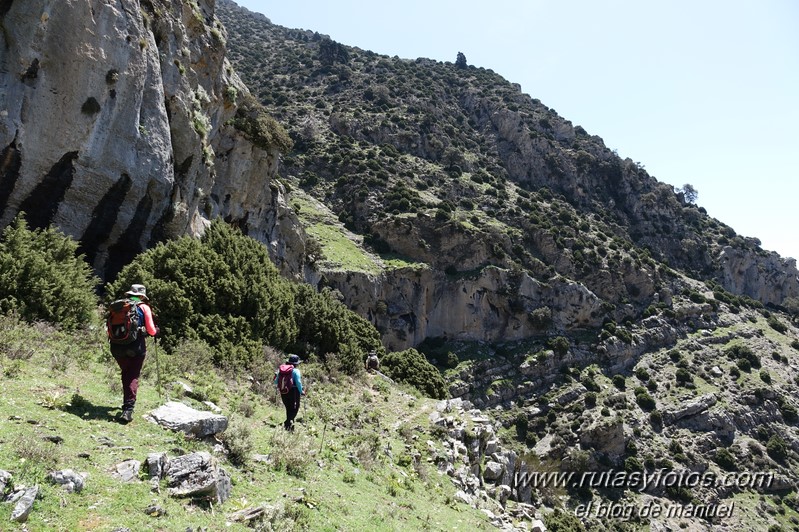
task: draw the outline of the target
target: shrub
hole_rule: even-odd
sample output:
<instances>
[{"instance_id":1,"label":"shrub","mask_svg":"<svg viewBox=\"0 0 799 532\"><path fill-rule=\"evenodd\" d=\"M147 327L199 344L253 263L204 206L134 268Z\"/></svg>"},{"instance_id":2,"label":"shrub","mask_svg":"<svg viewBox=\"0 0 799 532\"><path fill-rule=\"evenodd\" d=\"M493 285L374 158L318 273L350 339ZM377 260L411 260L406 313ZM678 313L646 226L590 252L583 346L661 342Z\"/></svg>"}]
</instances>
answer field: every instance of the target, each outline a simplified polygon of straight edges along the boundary
<instances>
[{"instance_id":1,"label":"shrub","mask_svg":"<svg viewBox=\"0 0 799 532\"><path fill-rule=\"evenodd\" d=\"M626 380L624 376L619 374L613 376L612 382L617 389L622 390L622 391L626 389Z\"/></svg>"},{"instance_id":2,"label":"shrub","mask_svg":"<svg viewBox=\"0 0 799 532\"><path fill-rule=\"evenodd\" d=\"M687 369L681 367L676 370L675 376L676 382L681 385L689 383L693 383L693 377Z\"/></svg>"},{"instance_id":3,"label":"shrub","mask_svg":"<svg viewBox=\"0 0 799 532\"><path fill-rule=\"evenodd\" d=\"M4 452L11 451L17 458L13 475L13 482L21 484L28 484L39 483L49 471L54 470L64 459L63 453L58 445L44 439L39 435L26 432L17 434L5 440L4 445Z\"/></svg>"},{"instance_id":4,"label":"shrub","mask_svg":"<svg viewBox=\"0 0 799 532\"><path fill-rule=\"evenodd\" d=\"M578 532L585 531L585 527L573 513L556 509L551 513L546 515L545 520L546 530L553 532Z\"/></svg>"},{"instance_id":5,"label":"shrub","mask_svg":"<svg viewBox=\"0 0 799 532\"><path fill-rule=\"evenodd\" d=\"M760 357L754 353L748 346L740 344L734 344L726 349L725 352L729 359L738 361L745 360L749 365L736 362L739 368L743 369L746 367L745 371L748 371L752 368L757 369L761 367Z\"/></svg>"},{"instance_id":6,"label":"shrub","mask_svg":"<svg viewBox=\"0 0 799 532\"><path fill-rule=\"evenodd\" d=\"M333 293L328 288L319 293L309 285L295 285L296 294L294 300L294 319L298 326L297 338L289 348L296 351L314 352L327 362L326 357L327 353L339 353L338 364L349 372L361 370L363 363L363 354L373 350L383 353L379 333L368 321L350 310L334 297Z\"/></svg>"},{"instance_id":7,"label":"shrub","mask_svg":"<svg viewBox=\"0 0 799 532\"><path fill-rule=\"evenodd\" d=\"M411 348L403 351L388 353L383 359L381 367L385 370L386 374L393 379L410 385L426 395L438 399L443 399L447 397L447 390L445 381L437 369L420 353L415 349Z\"/></svg>"},{"instance_id":8,"label":"shrub","mask_svg":"<svg viewBox=\"0 0 799 532\"><path fill-rule=\"evenodd\" d=\"M656 402L649 394L646 388L642 387L637 387L634 392L636 399L637 404L645 411L649 411L653 410L656 406Z\"/></svg>"},{"instance_id":9,"label":"shrub","mask_svg":"<svg viewBox=\"0 0 799 532\"><path fill-rule=\"evenodd\" d=\"M725 448L718 448L715 454L714 460L719 466L728 471L733 471L737 469L736 464L736 460L734 456Z\"/></svg>"},{"instance_id":10,"label":"shrub","mask_svg":"<svg viewBox=\"0 0 799 532\"><path fill-rule=\"evenodd\" d=\"M597 402L597 396L596 392L587 392L584 397L584 401L585 407L590 409L595 407Z\"/></svg>"},{"instance_id":11,"label":"shrub","mask_svg":"<svg viewBox=\"0 0 799 532\"><path fill-rule=\"evenodd\" d=\"M783 333L787 331L788 327L782 322L773 315L768 318L767 322L770 327L778 332Z\"/></svg>"},{"instance_id":12,"label":"shrub","mask_svg":"<svg viewBox=\"0 0 799 532\"><path fill-rule=\"evenodd\" d=\"M0 237L0 313L16 312L26 321L44 320L71 329L88 324L95 316L97 301L93 292L99 281L93 274L83 255L77 255L78 243L53 228L30 230L25 222L24 214L20 213L3 231Z\"/></svg>"},{"instance_id":13,"label":"shrub","mask_svg":"<svg viewBox=\"0 0 799 532\"><path fill-rule=\"evenodd\" d=\"M593 377L589 375L583 378L581 382L585 388L591 392L600 392L600 386L596 382Z\"/></svg>"},{"instance_id":14,"label":"shrub","mask_svg":"<svg viewBox=\"0 0 799 532\"><path fill-rule=\"evenodd\" d=\"M767 384L771 384L772 380L772 379L769 372L765 370L761 370L760 373L760 377L763 382Z\"/></svg>"},{"instance_id":15,"label":"shrub","mask_svg":"<svg viewBox=\"0 0 799 532\"><path fill-rule=\"evenodd\" d=\"M624 328L618 327L615 332L615 336L617 337L625 343L631 344L633 340L633 336L632 332Z\"/></svg>"},{"instance_id":16,"label":"shrub","mask_svg":"<svg viewBox=\"0 0 799 532\"><path fill-rule=\"evenodd\" d=\"M689 294L689 298L692 302L700 304L703 303L707 302L707 300L704 296L704 295L696 291L691 291Z\"/></svg>"},{"instance_id":17,"label":"shrub","mask_svg":"<svg viewBox=\"0 0 799 532\"><path fill-rule=\"evenodd\" d=\"M535 328L543 330L547 329L552 323L552 312L549 306L542 306L530 312L529 317L532 324Z\"/></svg>"},{"instance_id":18,"label":"shrub","mask_svg":"<svg viewBox=\"0 0 799 532\"><path fill-rule=\"evenodd\" d=\"M275 119L270 116L259 102L248 92L240 96L240 102L233 120L233 126L240 131L255 145L267 151L275 148L284 154L291 150L293 143L287 132Z\"/></svg>"},{"instance_id":19,"label":"shrub","mask_svg":"<svg viewBox=\"0 0 799 532\"><path fill-rule=\"evenodd\" d=\"M515 427L517 438L521 441L525 440L528 432L529 426L529 421L525 413L520 413L516 416L515 423Z\"/></svg>"},{"instance_id":20,"label":"shrub","mask_svg":"<svg viewBox=\"0 0 799 532\"><path fill-rule=\"evenodd\" d=\"M266 247L217 220L206 231L200 241L186 237L157 246L141 254L120 272L118 279L107 287L107 294L121 294L134 282L147 286L152 306L162 331L164 348L171 353L183 339L201 340L214 350L214 362L219 366L252 366L262 354L263 343L279 349L316 353L324 359L327 353L339 353L341 362L347 366L360 367L364 353L381 347L379 333L371 325L325 293L317 293L307 285L295 284L281 277L269 257Z\"/></svg>"},{"instance_id":21,"label":"shrub","mask_svg":"<svg viewBox=\"0 0 799 532\"><path fill-rule=\"evenodd\" d=\"M778 461L782 461L787 457L788 449L784 440L779 436L775 434L768 441L766 445L766 450L769 456Z\"/></svg>"},{"instance_id":22,"label":"shrub","mask_svg":"<svg viewBox=\"0 0 799 532\"><path fill-rule=\"evenodd\" d=\"M662 414L662 413L656 410L655 410L650 413L649 419L652 424L656 426L661 426L663 421Z\"/></svg>"},{"instance_id":23,"label":"shrub","mask_svg":"<svg viewBox=\"0 0 799 532\"><path fill-rule=\"evenodd\" d=\"M271 440L271 447L280 451L273 453L273 467L277 470L283 470L287 473L298 478L304 478L308 469L313 461L313 456L310 450L310 441L296 433L283 430L278 430L273 433Z\"/></svg>"},{"instance_id":24,"label":"shrub","mask_svg":"<svg viewBox=\"0 0 799 532\"><path fill-rule=\"evenodd\" d=\"M228 451L228 460L233 464L239 466L243 466L247 465L251 453L254 447L250 428L237 417L233 416L230 420L228 427L222 434L222 439Z\"/></svg>"},{"instance_id":25,"label":"shrub","mask_svg":"<svg viewBox=\"0 0 799 532\"><path fill-rule=\"evenodd\" d=\"M634 456L630 456L625 459L624 464L624 470L629 473L634 472L639 472L643 470L643 465L637 457Z\"/></svg>"},{"instance_id":26,"label":"shrub","mask_svg":"<svg viewBox=\"0 0 799 532\"><path fill-rule=\"evenodd\" d=\"M799 414L794 406L788 403L783 401L779 406L781 414L786 422L792 423L796 422L799 418Z\"/></svg>"},{"instance_id":27,"label":"shrub","mask_svg":"<svg viewBox=\"0 0 799 532\"><path fill-rule=\"evenodd\" d=\"M562 336L558 336L553 338L548 341L548 345L559 355L564 355L568 350L570 345L568 339Z\"/></svg>"}]
</instances>

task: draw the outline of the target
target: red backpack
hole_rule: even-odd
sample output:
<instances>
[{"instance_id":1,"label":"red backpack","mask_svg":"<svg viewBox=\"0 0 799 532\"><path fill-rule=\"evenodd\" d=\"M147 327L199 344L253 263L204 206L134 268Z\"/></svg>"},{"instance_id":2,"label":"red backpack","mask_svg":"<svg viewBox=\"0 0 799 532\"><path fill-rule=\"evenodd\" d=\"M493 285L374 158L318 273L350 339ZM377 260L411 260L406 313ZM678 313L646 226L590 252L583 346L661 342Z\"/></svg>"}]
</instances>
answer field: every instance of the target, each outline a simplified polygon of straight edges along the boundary
<instances>
[{"instance_id":1,"label":"red backpack","mask_svg":"<svg viewBox=\"0 0 799 532\"><path fill-rule=\"evenodd\" d=\"M277 386L281 394L287 394L294 387L293 376L294 366L291 364L283 364L279 366Z\"/></svg>"},{"instance_id":2,"label":"red backpack","mask_svg":"<svg viewBox=\"0 0 799 532\"><path fill-rule=\"evenodd\" d=\"M106 323L106 327L107 333L110 343L125 345L135 342L139 337L143 313L138 307L139 302L128 299L115 300L110 306Z\"/></svg>"}]
</instances>

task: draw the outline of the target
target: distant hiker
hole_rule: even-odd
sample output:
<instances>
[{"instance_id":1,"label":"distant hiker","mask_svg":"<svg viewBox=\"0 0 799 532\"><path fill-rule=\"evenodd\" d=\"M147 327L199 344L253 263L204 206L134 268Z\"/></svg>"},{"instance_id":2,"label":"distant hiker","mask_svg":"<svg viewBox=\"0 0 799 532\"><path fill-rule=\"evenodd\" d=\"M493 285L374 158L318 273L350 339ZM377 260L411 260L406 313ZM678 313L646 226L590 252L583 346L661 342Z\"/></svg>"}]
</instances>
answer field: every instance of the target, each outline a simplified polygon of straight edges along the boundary
<instances>
[{"instance_id":1,"label":"distant hiker","mask_svg":"<svg viewBox=\"0 0 799 532\"><path fill-rule=\"evenodd\" d=\"M372 371L377 372L379 369L379 360L376 351L371 351L368 355L365 364L365 369L368 371Z\"/></svg>"},{"instance_id":2,"label":"distant hiker","mask_svg":"<svg viewBox=\"0 0 799 532\"><path fill-rule=\"evenodd\" d=\"M306 395L303 389L300 371L297 367L301 362L299 356L295 354L291 354L285 364L280 365L276 374L274 382L280 392L282 401L286 410L286 420L284 423L284 428L289 431L293 431L294 427L294 420L300 408L300 397Z\"/></svg>"},{"instance_id":3,"label":"distant hiker","mask_svg":"<svg viewBox=\"0 0 799 532\"><path fill-rule=\"evenodd\" d=\"M146 335L157 336L161 330L155 325L150 306L145 303L148 299L145 286L139 284L133 284L125 294L127 298L114 301L110 306L106 326L111 352L120 368L123 394L122 412L119 418L125 422L130 422L133 417L133 412L136 400L140 374L146 354Z\"/></svg>"}]
</instances>

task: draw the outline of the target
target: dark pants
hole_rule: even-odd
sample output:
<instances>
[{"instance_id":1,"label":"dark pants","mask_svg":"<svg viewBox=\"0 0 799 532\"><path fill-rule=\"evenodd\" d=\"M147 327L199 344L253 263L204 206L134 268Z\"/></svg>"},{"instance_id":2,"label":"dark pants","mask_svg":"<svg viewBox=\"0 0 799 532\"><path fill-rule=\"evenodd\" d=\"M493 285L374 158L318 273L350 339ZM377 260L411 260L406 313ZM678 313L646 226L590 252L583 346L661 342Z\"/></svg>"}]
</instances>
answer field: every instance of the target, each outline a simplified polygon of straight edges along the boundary
<instances>
[{"instance_id":1,"label":"dark pants","mask_svg":"<svg viewBox=\"0 0 799 532\"><path fill-rule=\"evenodd\" d=\"M111 351L121 371L121 379L123 394L123 409L133 409L135 405L141 370L143 365L146 353L142 350L137 349L112 345Z\"/></svg>"},{"instance_id":2,"label":"dark pants","mask_svg":"<svg viewBox=\"0 0 799 532\"><path fill-rule=\"evenodd\" d=\"M300 394L297 388L293 387L285 394L281 394L281 398L286 409L286 415L287 419L284 423L284 428L287 430L293 430L294 420L300 408Z\"/></svg>"}]
</instances>

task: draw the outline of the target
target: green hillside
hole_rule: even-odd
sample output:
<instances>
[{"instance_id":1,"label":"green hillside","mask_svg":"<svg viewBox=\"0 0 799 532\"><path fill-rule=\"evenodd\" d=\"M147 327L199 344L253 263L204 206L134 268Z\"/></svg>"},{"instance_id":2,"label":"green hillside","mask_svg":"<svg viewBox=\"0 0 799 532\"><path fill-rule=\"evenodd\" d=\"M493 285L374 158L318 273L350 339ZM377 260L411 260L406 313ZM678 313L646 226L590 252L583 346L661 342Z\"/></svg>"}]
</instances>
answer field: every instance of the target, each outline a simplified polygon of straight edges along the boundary
<instances>
[{"instance_id":1,"label":"green hillside","mask_svg":"<svg viewBox=\"0 0 799 532\"><path fill-rule=\"evenodd\" d=\"M266 505L270 508L256 528L270 530L490 530L484 514L454 500L455 486L428 460L427 439L437 440L427 418L436 404L409 389L399 388L374 375L353 376L328 370L315 363L302 365L308 396L304 401L295 434L283 431L284 410L270 383L252 381L247 374L211 371L207 354L190 343L170 354L150 342L134 421L126 426L117 420L121 398L118 369L110 354L99 323L94 321L88 329L67 333L43 323L28 325L6 317L0 326L0 469L12 472L14 486L40 484L40 493L25 528L9 522L12 504L0 504L2 530L187 530L250 530L248 526L230 520L235 511ZM163 484L160 492L153 492L145 474L127 484L113 476L117 465L128 458L144 461L148 453L166 451L170 457L201 450L213 452L234 481L230 500L221 505L171 498ZM231 422L219 440L201 441L174 433L144 419L144 415L169 399L183 401L203 410L209 408L197 399L191 399L172 377L179 372L181 381L194 388L193 396L215 402ZM47 472L64 468L88 474L81 493L69 493L45 480ZM144 511L155 503L167 514L153 517ZM271 364L281 359L278 353L269 349L265 355ZM160 366L162 395L157 392Z\"/></svg>"}]
</instances>

